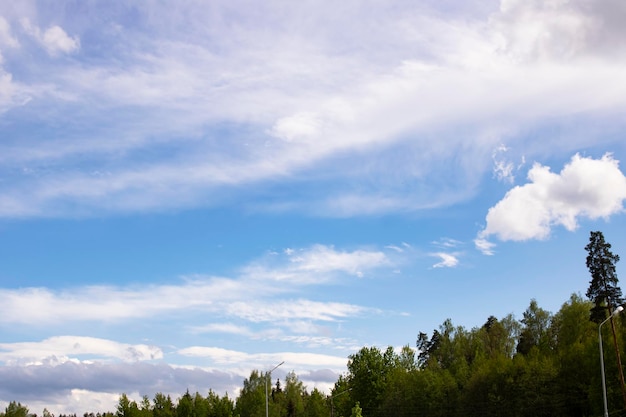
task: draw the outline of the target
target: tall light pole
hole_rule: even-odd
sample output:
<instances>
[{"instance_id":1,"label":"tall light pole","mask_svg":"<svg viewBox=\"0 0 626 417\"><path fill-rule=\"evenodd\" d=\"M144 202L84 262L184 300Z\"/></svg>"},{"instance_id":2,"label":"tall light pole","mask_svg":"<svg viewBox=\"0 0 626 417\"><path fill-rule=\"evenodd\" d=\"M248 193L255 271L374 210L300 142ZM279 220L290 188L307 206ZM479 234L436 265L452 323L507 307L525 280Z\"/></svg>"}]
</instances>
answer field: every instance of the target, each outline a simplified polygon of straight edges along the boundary
<instances>
[{"instance_id":1,"label":"tall light pole","mask_svg":"<svg viewBox=\"0 0 626 417\"><path fill-rule=\"evenodd\" d=\"M265 376L265 399L266 417L269 417L268 395L268 391L267 380L269 376L271 379L271 372L273 371L284 363L284 361L283 361L277 365L270 370Z\"/></svg>"},{"instance_id":2,"label":"tall light pole","mask_svg":"<svg viewBox=\"0 0 626 417\"><path fill-rule=\"evenodd\" d=\"M618 306L611 314L607 319L600 323L598 333L599 331L599 345L600 351L601 371L602 381L603 397L604 413L604 417L608 417L607 396L606 391L605 372L603 354L602 338L601 329L602 325L624 310L624 306Z\"/></svg>"}]
</instances>

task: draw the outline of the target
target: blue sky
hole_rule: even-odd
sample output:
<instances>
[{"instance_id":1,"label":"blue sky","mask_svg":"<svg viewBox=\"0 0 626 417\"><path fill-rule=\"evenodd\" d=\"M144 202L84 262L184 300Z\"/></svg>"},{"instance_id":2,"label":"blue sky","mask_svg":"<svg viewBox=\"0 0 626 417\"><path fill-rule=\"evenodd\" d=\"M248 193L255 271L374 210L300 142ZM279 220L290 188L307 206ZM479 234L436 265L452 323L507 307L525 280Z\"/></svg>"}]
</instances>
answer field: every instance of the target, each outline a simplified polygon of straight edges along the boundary
<instances>
[{"instance_id":1,"label":"blue sky","mask_svg":"<svg viewBox=\"0 0 626 417\"><path fill-rule=\"evenodd\" d=\"M534 297L543 309L556 312L572 293L585 293L589 282L584 249L591 230L602 230L617 254L625 255L626 143L624 137L626 102L626 12L621 0L594 2L580 0L424 1L265 2L219 1L105 1L5 2L0 5L0 368L0 407L15 399L39 414L45 406L54 413L112 410L121 391L135 398L160 392L178 396L186 390L235 394L252 369L268 370L284 360L274 377L294 370L309 389L328 389L345 369L347 357L363 346L413 346L419 331L430 333L446 319L468 328L482 325L489 316L521 315Z\"/></svg>"}]
</instances>

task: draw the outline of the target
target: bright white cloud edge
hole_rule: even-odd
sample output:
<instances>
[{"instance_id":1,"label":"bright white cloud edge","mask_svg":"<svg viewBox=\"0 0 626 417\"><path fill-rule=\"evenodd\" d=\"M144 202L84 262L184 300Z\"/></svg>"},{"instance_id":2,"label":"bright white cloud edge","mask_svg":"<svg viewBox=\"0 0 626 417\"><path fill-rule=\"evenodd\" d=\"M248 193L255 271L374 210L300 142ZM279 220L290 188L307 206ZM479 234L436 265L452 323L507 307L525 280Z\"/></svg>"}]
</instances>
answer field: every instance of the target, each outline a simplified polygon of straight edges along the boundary
<instances>
[{"instance_id":1,"label":"bright white cloud edge","mask_svg":"<svg viewBox=\"0 0 626 417\"><path fill-rule=\"evenodd\" d=\"M478 235L475 241L477 248L486 254L493 254L493 244L486 239L493 235L502 241L521 241L533 239L547 239L554 227L561 226L570 231L577 229L579 219L586 218L594 220L600 218L607 219L611 216L623 212L623 202L626 197L626 178L619 168L619 161L615 160L612 155L607 153L599 159L574 155L559 173L552 173L548 167L535 163L528 173L529 183L512 188L496 205L489 209L486 219L486 226Z\"/></svg>"}]
</instances>

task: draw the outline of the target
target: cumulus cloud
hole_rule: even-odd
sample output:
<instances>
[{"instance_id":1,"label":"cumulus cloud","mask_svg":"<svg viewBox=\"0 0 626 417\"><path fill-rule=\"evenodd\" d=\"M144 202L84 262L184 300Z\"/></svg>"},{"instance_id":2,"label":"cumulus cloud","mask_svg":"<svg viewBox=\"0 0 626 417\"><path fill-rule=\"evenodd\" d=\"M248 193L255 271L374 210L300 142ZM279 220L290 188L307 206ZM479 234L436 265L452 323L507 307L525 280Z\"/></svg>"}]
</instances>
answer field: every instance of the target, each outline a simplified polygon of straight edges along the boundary
<instances>
[{"instance_id":1,"label":"cumulus cloud","mask_svg":"<svg viewBox=\"0 0 626 417\"><path fill-rule=\"evenodd\" d=\"M570 59L577 56L602 54L610 50L618 54L626 52L622 40L626 32L620 23L626 16L626 12L620 0L610 0L599 2L591 2L583 0L502 0L500 4L500 11L492 16L492 24L503 37L502 49L517 59L524 60Z\"/></svg>"},{"instance_id":2,"label":"cumulus cloud","mask_svg":"<svg viewBox=\"0 0 626 417\"><path fill-rule=\"evenodd\" d=\"M552 173L550 168L537 163L531 168L528 174L529 183L512 188L502 200L489 210L486 219L486 226L479 234L477 246L485 251L493 248L484 241L490 236L494 236L501 240L509 240L520 241L532 239L546 239L553 227L560 225L571 231L577 228L579 218L587 218L591 219L606 218L623 211L623 202L626 197L626 178L619 168L619 162L613 158L611 154L605 154L600 160L575 154L559 173Z\"/></svg>"}]
</instances>

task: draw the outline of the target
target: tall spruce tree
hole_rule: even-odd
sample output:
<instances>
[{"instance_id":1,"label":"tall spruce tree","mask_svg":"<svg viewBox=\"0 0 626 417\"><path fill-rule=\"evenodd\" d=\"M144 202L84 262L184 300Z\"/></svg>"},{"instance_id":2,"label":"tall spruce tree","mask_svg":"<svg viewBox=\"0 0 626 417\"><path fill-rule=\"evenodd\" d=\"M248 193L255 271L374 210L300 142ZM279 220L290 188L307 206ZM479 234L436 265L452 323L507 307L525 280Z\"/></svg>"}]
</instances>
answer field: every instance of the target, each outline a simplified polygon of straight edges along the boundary
<instances>
[{"instance_id":1,"label":"tall spruce tree","mask_svg":"<svg viewBox=\"0 0 626 417\"><path fill-rule=\"evenodd\" d=\"M618 284L618 280L615 265L619 260L619 256L611 252L611 244L605 241L603 234L600 231L590 232L590 239L589 243L585 248L588 253L586 263L592 278L590 282L590 286L586 294L593 303L591 310L591 320L599 324L609 317L620 377L620 382L624 406L626 409L626 388L617 339L614 320L612 314L615 308L624 302L622 296L622 292Z\"/></svg>"},{"instance_id":2,"label":"tall spruce tree","mask_svg":"<svg viewBox=\"0 0 626 417\"><path fill-rule=\"evenodd\" d=\"M588 253L586 260L586 265L592 277L586 295L593 302L594 306L591 310L591 318L594 322L599 323L605 319L613 310L617 306L623 303L622 292L618 284L618 280L615 265L620 259L619 255L613 254L610 250L612 244L606 242L603 235L600 231L591 232L589 244L584 248Z\"/></svg>"}]
</instances>

